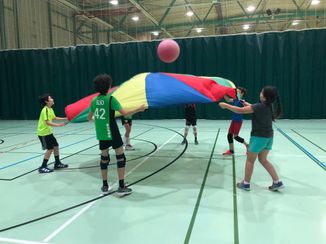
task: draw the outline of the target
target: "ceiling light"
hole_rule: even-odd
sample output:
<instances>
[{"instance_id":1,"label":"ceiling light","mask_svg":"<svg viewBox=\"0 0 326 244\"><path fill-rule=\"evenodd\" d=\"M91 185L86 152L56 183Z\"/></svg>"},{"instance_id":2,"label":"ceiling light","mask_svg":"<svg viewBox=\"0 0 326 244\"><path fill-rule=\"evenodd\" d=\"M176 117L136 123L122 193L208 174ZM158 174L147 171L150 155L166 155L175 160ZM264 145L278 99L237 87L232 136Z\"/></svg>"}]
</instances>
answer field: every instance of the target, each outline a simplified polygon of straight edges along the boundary
<instances>
[{"instance_id":1,"label":"ceiling light","mask_svg":"<svg viewBox=\"0 0 326 244\"><path fill-rule=\"evenodd\" d=\"M294 20L292 23L293 27L294 26L299 24L299 21L298 20Z\"/></svg>"},{"instance_id":2,"label":"ceiling light","mask_svg":"<svg viewBox=\"0 0 326 244\"><path fill-rule=\"evenodd\" d=\"M251 5L246 8L246 9L248 12L252 12L256 9L255 6Z\"/></svg>"},{"instance_id":3,"label":"ceiling light","mask_svg":"<svg viewBox=\"0 0 326 244\"><path fill-rule=\"evenodd\" d=\"M134 21L138 21L139 19L139 17L137 16L133 16L131 19Z\"/></svg>"},{"instance_id":4,"label":"ceiling light","mask_svg":"<svg viewBox=\"0 0 326 244\"><path fill-rule=\"evenodd\" d=\"M246 30L247 30L251 27L250 26L249 24L245 24L244 26L243 24L243 29Z\"/></svg>"},{"instance_id":5,"label":"ceiling light","mask_svg":"<svg viewBox=\"0 0 326 244\"><path fill-rule=\"evenodd\" d=\"M113 5L118 5L118 0L112 0L109 2Z\"/></svg>"},{"instance_id":6,"label":"ceiling light","mask_svg":"<svg viewBox=\"0 0 326 244\"><path fill-rule=\"evenodd\" d=\"M311 3L311 5L318 5L320 2L320 0L312 0Z\"/></svg>"},{"instance_id":7,"label":"ceiling light","mask_svg":"<svg viewBox=\"0 0 326 244\"><path fill-rule=\"evenodd\" d=\"M190 17L194 15L195 14L191 11L189 11L185 14L189 17Z\"/></svg>"},{"instance_id":8,"label":"ceiling light","mask_svg":"<svg viewBox=\"0 0 326 244\"><path fill-rule=\"evenodd\" d=\"M155 36L158 36L159 34L159 32L158 31L154 31L151 33Z\"/></svg>"},{"instance_id":9,"label":"ceiling light","mask_svg":"<svg viewBox=\"0 0 326 244\"><path fill-rule=\"evenodd\" d=\"M196 28L196 32L199 33L201 33L203 29L204 28Z\"/></svg>"}]
</instances>

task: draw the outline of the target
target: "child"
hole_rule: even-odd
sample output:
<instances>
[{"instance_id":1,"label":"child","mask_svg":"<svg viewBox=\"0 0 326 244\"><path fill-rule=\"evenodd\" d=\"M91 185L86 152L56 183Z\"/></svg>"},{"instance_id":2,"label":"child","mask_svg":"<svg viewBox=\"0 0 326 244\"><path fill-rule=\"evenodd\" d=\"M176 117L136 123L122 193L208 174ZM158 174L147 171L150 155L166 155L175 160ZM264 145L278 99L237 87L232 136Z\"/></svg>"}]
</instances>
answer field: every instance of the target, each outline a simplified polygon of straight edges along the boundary
<instances>
[{"instance_id":1,"label":"child","mask_svg":"<svg viewBox=\"0 0 326 244\"><path fill-rule=\"evenodd\" d=\"M122 124L125 128L125 134L123 138L123 142L125 146L125 150L134 150L134 149L130 142L130 136L132 125L132 116L122 116L121 119Z\"/></svg>"},{"instance_id":2,"label":"child","mask_svg":"<svg viewBox=\"0 0 326 244\"><path fill-rule=\"evenodd\" d=\"M195 145L198 145L197 135L197 131L196 122L197 121L196 114L196 105L194 104L186 104L185 107L185 114L186 124L184 134L184 138L181 144L184 145L186 142L186 137L187 137L190 126L190 125L192 126L195 140Z\"/></svg>"},{"instance_id":3,"label":"child","mask_svg":"<svg viewBox=\"0 0 326 244\"><path fill-rule=\"evenodd\" d=\"M102 180L103 180L103 185L101 189L103 194L108 194L110 189L107 182L108 176L108 172L107 170L110 159L109 154L109 147L112 147L115 151L117 162L117 167L119 182L119 187L117 191L118 196L124 196L132 193L132 189L127 187L124 182L126 159L124 152L122 139L115 118L115 111L119 111L124 116L145 110L145 106L143 105L136 109L128 111L124 110L116 99L112 96L107 94L112 84L112 80L110 76L106 74L100 74L93 81L95 90L100 93L92 101L89 114L88 115L88 120L90 121L94 119L97 139L99 140L99 148L101 151L101 159L100 164Z\"/></svg>"},{"instance_id":4,"label":"child","mask_svg":"<svg viewBox=\"0 0 326 244\"><path fill-rule=\"evenodd\" d=\"M67 118L60 117L56 117L56 116L52 107L54 104L54 100L50 94L44 94L39 97L39 102L44 106L40 114L37 130L37 134L39 138L42 145L42 149L47 150L44 157L42 164L38 169L39 173L50 173L54 171L48 168L47 165L49 159L53 151L54 151L55 160L54 169L61 169L69 166L60 162L59 155L59 146L55 137L52 132L51 126L58 127L66 125L63 123L58 124L52 122L53 119L58 120L66 120Z\"/></svg>"},{"instance_id":5,"label":"child","mask_svg":"<svg viewBox=\"0 0 326 244\"><path fill-rule=\"evenodd\" d=\"M239 136L239 134L243 121L243 115L241 114L233 113L232 118L227 137L229 144L229 150L222 154L225 156L233 155L234 153L234 149L233 138L237 141L245 145L247 152L248 144L244 139ZM239 95L239 99L233 99L226 96L224 97L227 102L231 103L235 106L240 107L244 107L244 101L242 101L242 99L246 94L246 89L241 87L237 87L237 92Z\"/></svg>"},{"instance_id":6,"label":"child","mask_svg":"<svg viewBox=\"0 0 326 244\"><path fill-rule=\"evenodd\" d=\"M269 186L269 190L274 191L285 187L279 178L273 165L268 161L267 156L272 147L273 141L273 130L272 123L281 113L281 106L278 93L275 87L267 86L260 91L260 103L258 103L247 106L241 108L221 102L219 104L222 109L227 109L240 114L248 114L253 113L252 120L252 128L245 168L245 176L243 181L236 184L238 188L248 191L250 190L250 182L253 171L254 163L258 155L259 161L271 176L273 181L272 185ZM273 105L274 101L276 108L274 112Z\"/></svg>"}]
</instances>

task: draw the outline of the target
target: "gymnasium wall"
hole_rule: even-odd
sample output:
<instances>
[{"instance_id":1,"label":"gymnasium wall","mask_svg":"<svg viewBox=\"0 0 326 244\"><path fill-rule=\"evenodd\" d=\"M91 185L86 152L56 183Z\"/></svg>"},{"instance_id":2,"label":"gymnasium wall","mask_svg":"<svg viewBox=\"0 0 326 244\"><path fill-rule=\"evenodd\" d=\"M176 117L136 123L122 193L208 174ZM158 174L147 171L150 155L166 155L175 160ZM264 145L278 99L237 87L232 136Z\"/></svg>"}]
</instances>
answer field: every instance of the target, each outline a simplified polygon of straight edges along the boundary
<instances>
[{"instance_id":1,"label":"gymnasium wall","mask_svg":"<svg viewBox=\"0 0 326 244\"><path fill-rule=\"evenodd\" d=\"M62 116L65 106L87 95L94 93L91 80L99 73L110 73L114 80L114 85L120 84L134 75L143 72L171 72L207 76L219 76L232 80L236 85L245 87L249 91L246 100L250 102L257 102L261 88L266 85L274 85L278 87L284 107L284 118L293 119L317 119L326 118L326 101L323 96L326 91L326 29L316 29L300 31L274 32L259 34L249 34L176 39L180 47L180 55L177 61L171 64L166 64L159 61L156 51L159 41L118 43L107 45L92 45L45 49L24 49L0 51L0 91L1 95L0 114L0 119L38 119L40 108L37 102L37 97L44 92L49 92L53 94L55 99L55 111L58 116ZM138 118L146 119L183 118L183 111L182 106L174 106L169 108L150 110L138 115ZM216 104L198 105L198 117L208 119L225 119L230 118L230 112L222 111Z\"/></svg>"}]
</instances>

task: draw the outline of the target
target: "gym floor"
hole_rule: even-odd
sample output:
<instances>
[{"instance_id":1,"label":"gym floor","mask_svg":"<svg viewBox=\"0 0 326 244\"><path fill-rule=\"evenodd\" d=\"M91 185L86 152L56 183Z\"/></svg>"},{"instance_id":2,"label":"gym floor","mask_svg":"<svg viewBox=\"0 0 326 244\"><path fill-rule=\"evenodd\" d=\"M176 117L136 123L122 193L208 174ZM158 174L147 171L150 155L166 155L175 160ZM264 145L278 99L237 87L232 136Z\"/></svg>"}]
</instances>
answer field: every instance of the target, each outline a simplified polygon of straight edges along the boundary
<instances>
[{"instance_id":1,"label":"gym floor","mask_svg":"<svg viewBox=\"0 0 326 244\"><path fill-rule=\"evenodd\" d=\"M235 157L225 157L221 154L229 148L226 137L230 121L214 120L198 120L198 135L199 145L195 145L191 129L187 138L189 144L181 145L184 124L184 120L134 120L131 141L136 150L126 151L127 163L126 180L134 191L132 195L122 198L117 197L114 192L106 196L101 195L100 188L102 183L99 170L99 152L93 123L69 124L64 127L54 128L54 134L59 143L62 162L69 164L69 168L48 174L39 174L37 170L42 161L44 152L36 135L37 121L0 121L0 184L1 200L0 243L76 243L81 244L100 243L237 243L246 244L305 243L326 244L326 120L278 120L274 125L274 145L269 157L285 185L284 190L277 192L270 192L267 188L272 182L270 177L257 160L251 184L251 192L246 192L236 188L235 183L243 178L246 155L244 146L235 142ZM117 183L116 162L114 152L110 151L111 159L109 170L109 183L116 191ZM250 136L251 122L246 120L239 134L248 141ZM53 168L53 155L48 165ZM125 130L120 128L121 134Z\"/></svg>"}]
</instances>

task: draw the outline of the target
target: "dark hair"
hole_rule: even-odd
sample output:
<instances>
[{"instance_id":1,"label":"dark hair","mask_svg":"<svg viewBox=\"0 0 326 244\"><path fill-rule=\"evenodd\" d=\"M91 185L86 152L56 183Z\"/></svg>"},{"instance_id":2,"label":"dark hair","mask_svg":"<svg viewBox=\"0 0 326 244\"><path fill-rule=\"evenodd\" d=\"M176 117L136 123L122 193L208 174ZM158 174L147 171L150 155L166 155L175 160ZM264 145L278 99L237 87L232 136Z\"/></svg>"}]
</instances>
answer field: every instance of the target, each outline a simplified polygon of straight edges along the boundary
<instances>
[{"instance_id":1,"label":"dark hair","mask_svg":"<svg viewBox=\"0 0 326 244\"><path fill-rule=\"evenodd\" d=\"M282 108L280 100L278 93L277 88L272 86L265 86L262 91L264 98L266 99L265 103L270 106L273 116L273 121L275 121L275 118L279 118L281 116L282 112Z\"/></svg>"},{"instance_id":2,"label":"dark hair","mask_svg":"<svg viewBox=\"0 0 326 244\"><path fill-rule=\"evenodd\" d=\"M47 101L48 101L49 96L52 96L48 93L44 93L46 94L42 94L42 95L38 97L38 100L41 105L45 106Z\"/></svg>"},{"instance_id":3,"label":"dark hair","mask_svg":"<svg viewBox=\"0 0 326 244\"><path fill-rule=\"evenodd\" d=\"M247 93L247 90L245 88L241 87L237 87L237 89L239 89L243 95L244 97Z\"/></svg>"},{"instance_id":4,"label":"dark hair","mask_svg":"<svg viewBox=\"0 0 326 244\"><path fill-rule=\"evenodd\" d=\"M106 95L108 91L111 86L112 82L112 77L106 74L101 74L97 76L96 76L93 81L94 83L94 89L102 95Z\"/></svg>"}]
</instances>

